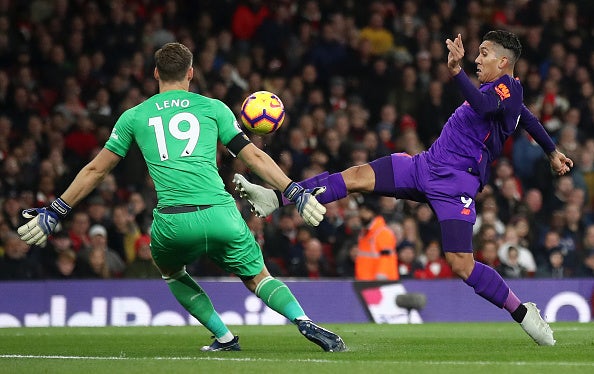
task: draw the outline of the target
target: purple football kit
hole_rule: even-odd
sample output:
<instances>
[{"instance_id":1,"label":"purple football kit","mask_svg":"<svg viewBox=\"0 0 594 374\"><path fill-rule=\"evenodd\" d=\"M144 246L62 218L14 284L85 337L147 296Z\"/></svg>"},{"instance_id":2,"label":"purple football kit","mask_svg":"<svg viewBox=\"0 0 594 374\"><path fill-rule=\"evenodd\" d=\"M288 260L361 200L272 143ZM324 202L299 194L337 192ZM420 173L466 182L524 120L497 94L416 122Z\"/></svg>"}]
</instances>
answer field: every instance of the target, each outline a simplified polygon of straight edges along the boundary
<instances>
[{"instance_id":1,"label":"purple football kit","mask_svg":"<svg viewBox=\"0 0 594 374\"><path fill-rule=\"evenodd\" d=\"M476 88L462 69L453 78L466 101L456 109L446 122L439 137L428 150L414 156L404 153L395 153L372 161L365 165L355 166L340 173L322 173L300 182L303 187L310 189L320 186L326 186L325 192L315 197L322 204L342 199L350 192L358 191L427 203L433 209L440 224L442 249L446 252L446 259L457 275L479 295L498 307L506 310L539 345L555 345L553 334L534 303L522 303L497 271L473 258L472 238L473 226L476 220L475 196L489 180L490 164L502 154L505 141L519 127L528 132L546 154L551 155L557 148L539 121L523 104L523 90L519 81L507 74L501 76ZM493 69L492 44L497 44L513 53L514 58L507 57L508 61L515 61L521 52L521 45L513 34L500 30L487 33L481 47L487 52L477 57L478 62L488 59ZM446 40L450 54L464 52L458 50L461 45L461 35L454 40ZM352 178L360 178L361 173L374 179L373 190L369 190L371 180L360 183ZM282 200L282 196L277 190L276 197ZM287 201L283 199L279 205L287 205ZM447 56L450 65L451 56ZM374 171L372 176L369 167Z\"/></svg>"},{"instance_id":2,"label":"purple football kit","mask_svg":"<svg viewBox=\"0 0 594 374\"><path fill-rule=\"evenodd\" d=\"M448 252L472 252L472 226L464 223L474 224L476 219L475 196L489 180L489 164L500 156L506 139L520 126L526 130L548 154L556 147L538 120L523 104L523 90L519 81L506 74L495 81L483 84L477 89L463 70L454 79L467 101L458 107L445 124L439 137L427 151L413 156L403 153L397 153L377 159L369 163L375 172L374 194L429 203L442 226L442 249ZM328 190L316 198L323 204L343 198L348 194L341 173L334 174L322 173L300 183L307 188L325 185Z\"/></svg>"},{"instance_id":3,"label":"purple football kit","mask_svg":"<svg viewBox=\"0 0 594 374\"><path fill-rule=\"evenodd\" d=\"M454 221L476 222L475 195L488 180L490 163L500 155L505 141L518 125L521 113L523 90L520 83L508 75L504 75L495 81L484 84L477 90L465 73L461 72L454 78L467 100L455 110L446 123L439 137L428 150L412 157L405 154L392 154L389 161L393 176L392 180L386 180L381 171L388 169L388 161L380 159L370 163L376 174L376 191L381 194L386 194L391 188L395 197L429 203L446 232L442 237L442 246L445 251L460 252L472 252L472 231L468 226Z\"/></svg>"},{"instance_id":4,"label":"purple football kit","mask_svg":"<svg viewBox=\"0 0 594 374\"><path fill-rule=\"evenodd\" d=\"M504 142L519 126L525 129L548 154L555 150L555 145L538 120L523 104L523 90L519 81L506 74L492 82L482 84L478 90L462 70L454 79L466 100L449 118L439 137L427 151L413 156L403 153L397 153L369 162L375 173L374 194L412 200L429 204L435 212L440 223L442 236L442 247L445 252L457 252L472 253L472 227L476 220L475 197L489 179L489 166L502 152ZM480 262L475 262L472 272L464 281L478 294L500 308L508 310L516 321L520 322L524 316L526 308L519 308L521 302L497 272ZM299 183L306 188L327 186L326 192L317 196L318 201L323 204L346 197L348 192L342 174L322 173Z\"/></svg>"}]
</instances>

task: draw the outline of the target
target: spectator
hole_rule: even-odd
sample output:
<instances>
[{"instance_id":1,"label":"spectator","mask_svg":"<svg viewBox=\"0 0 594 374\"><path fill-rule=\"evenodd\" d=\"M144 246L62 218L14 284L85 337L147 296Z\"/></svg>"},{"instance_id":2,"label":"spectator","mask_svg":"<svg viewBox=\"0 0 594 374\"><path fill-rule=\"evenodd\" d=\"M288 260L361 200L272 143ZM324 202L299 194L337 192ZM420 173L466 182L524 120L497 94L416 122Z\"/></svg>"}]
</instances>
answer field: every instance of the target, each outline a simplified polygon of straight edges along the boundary
<instances>
[{"instance_id":1,"label":"spectator","mask_svg":"<svg viewBox=\"0 0 594 374\"><path fill-rule=\"evenodd\" d=\"M154 207L149 207L144 196L138 192L134 192L129 195L128 205L130 212L133 216L136 224L141 232L148 232L149 229L152 222L152 208Z\"/></svg>"},{"instance_id":2,"label":"spectator","mask_svg":"<svg viewBox=\"0 0 594 374\"><path fill-rule=\"evenodd\" d=\"M2 204L2 212L3 220L8 226L12 231L16 231L19 226L23 224L23 219L21 215L21 210L22 208L18 199L18 195L17 191L10 191L7 195Z\"/></svg>"},{"instance_id":3,"label":"spectator","mask_svg":"<svg viewBox=\"0 0 594 374\"><path fill-rule=\"evenodd\" d=\"M515 139L512 148L512 162L515 173L522 183L522 188L525 190L532 188L538 187L538 175L542 168L542 164L546 162L544 153L540 147L525 130L521 130Z\"/></svg>"},{"instance_id":4,"label":"spectator","mask_svg":"<svg viewBox=\"0 0 594 374\"><path fill-rule=\"evenodd\" d=\"M418 118L419 110L423 94L418 86L416 69L412 66L405 66L402 72L401 84L396 86L389 94L388 99L388 103L395 104L398 113L403 116L407 114L413 118Z\"/></svg>"},{"instance_id":5,"label":"spectator","mask_svg":"<svg viewBox=\"0 0 594 374\"><path fill-rule=\"evenodd\" d=\"M58 279L74 279L79 277L79 273L77 267L77 256L75 252L71 249L67 249L67 250L59 252L55 260L54 267L50 272L45 275L48 277Z\"/></svg>"},{"instance_id":6,"label":"spectator","mask_svg":"<svg viewBox=\"0 0 594 374\"><path fill-rule=\"evenodd\" d=\"M498 256L498 244L494 241L484 241L477 251L476 255L477 260L489 266L494 269L499 270L501 262Z\"/></svg>"},{"instance_id":7,"label":"spectator","mask_svg":"<svg viewBox=\"0 0 594 374\"><path fill-rule=\"evenodd\" d=\"M372 280L390 280L394 281L399 279L398 268L398 259L396 251L396 238L393 232L387 225L383 217L378 214L378 208L377 203L369 198L365 198L359 205L359 214L362 224L362 229L359 236L358 245L358 250L355 262L355 279L367 281Z\"/></svg>"},{"instance_id":8,"label":"spectator","mask_svg":"<svg viewBox=\"0 0 594 374\"><path fill-rule=\"evenodd\" d=\"M519 261L519 253L518 249L514 246L508 246L507 249L506 258L500 265L497 269L501 276L505 278L523 278L527 276L529 272L527 270Z\"/></svg>"},{"instance_id":9,"label":"spectator","mask_svg":"<svg viewBox=\"0 0 594 374\"><path fill-rule=\"evenodd\" d=\"M354 278L355 274L355 264L358 251L358 245L356 240L352 240L344 243L344 244L338 252L336 258L336 271L337 275L341 277Z\"/></svg>"},{"instance_id":10,"label":"spectator","mask_svg":"<svg viewBox=\"0 0 594 374\"><path fill-rule=\"evenodd\" d=\"M260 0L248 0L238 5L232 16L231 27L234 37L239 41L238 46L240 50L246 52L248 47L258 28L270 15L270 9Z\"/></svg>"},{"instance_id":11,"label":"spectator","mask_svg":"<svg viewBox=\"0 0 594 374\"><path fill-rule=\"evenodd\" d=\"M151 254L150 243L150 237L147 235L142 235L137 238L135 244L136 256L132 262L128 264L124 272L124 278L160 278L161 276L160 272L153 262Z\"/></svg>"},{"instance_id":12,"label":"spectator","mask_svg":"<svg viewBox=\"0 0 594 374\"><path fill-rule=\"evenodd\" d=\"M432 144L438 136L441 131L443 125L452 111L446 100L447 100L443 85L440 81L433 80L429 82L428 91L424 100L427 104L427 108L421 111L419 118L419 125L418 130L421 142L426 145Z\"/></svg>"},{"instance_id":13,"label":"spectator","mask_svg":"<svg viewBox=\"0 0 594 374\"><path fill-rule=\"evenodd\" d=\"M72 248L72 243L68 234L66 231L62 230L52 235L46 247L41 253L43 272L45 277L56 278L73 278L78 277L83 265Z\"/></svg>"},{"instance_id":14,"label":"spectator","mask_svg":"<svg viewBox=\"0 0 594 374\"><path fill-rule=\"evenodd\" d=\"M78 211L73 213L72 218L70 225L70 229L68 231L72 245L73 250L78 253L85 248L89 247L91 243L88 233L90 226L90 217L86 212L82 211Z\"/></svg>"},{"instance_id":15,"label":"spectator","mask_svg":"<svg viewBox=\"0 0 594 374\"><path fill-rule=\"evenodd\" d=\"M327 262L324 258L322 244L317 238L310 238L305 241L303 251L303 256L292 261L289 271L289 275L296 277L299 277L311 279L319 279L323 277L327 277L332 275L331 271Z\"/></svg>"},{"instance_id":16,"label":"spectator","mask_svg":"<svg viewBox=\"0 0 594 374\"><path fill-rule=\"evenodd\" d=\"M510 220L517 212L522 198L517 181L515 177L509 177L501 181L501 185L500 189L496 190L498 212L498 216L504 224L508 224Z\"/></svg>"},{"instance_id":17,"label":"spectator","mask_svg":"<svg viewBox=\"0 0 594 374\"><path fill-rule=\"evenodd\" d=\"M536 258L539 268L543 268L546 267L549 261L549 256L552 251L559 250L563 251L560 234L554 230L549 230L545 232L541 246L537 250Z\"/></svg>"},{"instance_id":18,"label":"spectator","mask_svg":"<svg viewBox=\"0 0 594 374\"><path fill-rule=\"evenodd\" d=\"M414 278L415 272L420 271L424 268L423 264L419 261L417 257L415 248L413 244L407 241L403 241L397 246L399 264L398 268L400 277L400 279L410 279Z\"/></svg>"},{"instance_id":19,"label":"spectator","mask_svg":"<svg viewBox=\"0 0 594 374\"><path fill-rule=\"evenodd\" d=\"M541 267L539 273L539 277L559 279L570 277L573 275L573 271L565 265L564 260L565 258L562 251L558 249L556 249L549 252L549 255L547 264Z\"/></svg>"},{"instance_id":20,"label":"spectator","mask_svg":"<svg viewBox=\"0 0 594 374\"><path fill-rule=\"evenodd\" d=\"M0 279L9 280L28 280L37 279L42 276L42 271L40 261L31 252L31 247L20 239L17 233L12 231L3 236L4 248L4 254L0 261Z\"/></svg>"},{"instance_id":21,"label":"spectator","mask_svg":"<svg viewBox=\"0 0 594 374\"><path fill-rule=\"evenodd\" d=\"M519 242L519 237L516 228L510 225L511 226L507 226L502 245L498 248L498 256L502 263L508 265L514 269L510 272L506 271L511 276L513 274L520 275L519 269L522 268L521 276L534 276L537 269L535 260L529 249L521 246ZM510 250L513 246L514 250L512 254L516 257L513 259L509 259Z\"/></svg>"},{"instance_id":22,"label":"spectator","mask_svg":"<svg viewBox=\"0 0 594 374\"><path fill-rule=\"evenodd\" d=\"M421 238L420 235L418 222L411 216L408 216L403 219L402 224L403 232L402 241L407 241L414 244L417 255L421 253L425 247Z\"/></svg>"},{"instance_id":23,"label":"spectator","mask_svg":"<svg viewBox=\"0 0 594 374\"><path fill-rule=\"evenodd\" d=\"M86 261L88 266L88 272L82 274L82 278L93 278L106 279L111 278L111 274L106 260L106 252L99 248L95 248L89 250Z\"/></svg>"},{"instance_id":24,"label":"spectator","mask_svg":"<svg viewBox=\"0 0 594 374\"><path fill-rule=\"evenodd\" d=\"M304 257L304 253L306 245L310 240L314 238L314 229L304 224L300 224L297 228L297 232L295 240L293 244L289 249L287 254L290 267L293 263L301 261Z\"/></svg>"},{"instance_id":25,"label":"spectator","mask_svg":"<svg viewBox=\"0 0 594 374\"><path fill-rule=\"evenodd\" d=\"M589 250L585 255L581 265L577 274L577 275L581 277L585 277L589 278L594 277L594 250Z\"/></svg>"},{"instance_id":26,"label":"spectator","mask_svg":"<svg viewBox=\"0 0 594 374\"><path fill-rule=\"evenodd\" d=\"M271 225L265 237L265 245L263 249L264 255L283 268L287 269L289 265L288 253L292 245L296 244L297 232L297 226L290 212L281 212L277 225Z\"/></svg>"},{"instance_id":27,"label":"spectator","mask_svg":"<svg viewBox=\"0 0 594 374\"><path fill-rule=\"evenodd\" d=\"M501 242L501 235L499 235L494 225L486 223L482 225L478 233L473 236L473 243L475 247L480 248L485 242L490 241L496 242L499 245Z\"/></svg>"},{"instance_id":28,"label":"spectator","mask_svg":"<svg viewBox=\"0 0 594 374\"><path fill-rule=\"evenodd\" d=\"M394 38L392 34L385 26L384 16L378 12L371 13L371 15L367 26L362 28L360 34L360 38L366 40L370 40L372 54L376 56L387 56L394 48Z\"/></svg>"},{"instance_id":29,"label":"spectator","mask_svg":"<svg viewBox=\"0 0 594 374\"><path fill-rule=\"evenodd\" d=\"M546 215L551 215L553 211L558 210L562 210L574 188L574 184L573 179L570 175L565 175L556 179L555 186L553 191L544 201L544 211Z\"/></svg>"},{"instance_id":30,"label":"spectator","mask_svg":"<svg viewBox=\"0 0 594 374\"><path fill-rule=\"evenodd\" d=\"M523 199L522 206L518 210L525 214L529 224L529 230L532 237L529 249L536 255L536 249L540 239L546 229L546 217L543 211L543 199L542 192L536 189L528 189Z\"/></svg>"},{"instance_id":31,"label":"spectator","mask_svg":"<svg viewBox=\"0 0 594 374\"><path fill-rule=\"evenodd\" d=\"M422 242L425 247L428 243L435 240L439 241L441 238L441 230L438 221L429 205L425 204L420 204L417 208L415 217L418 223L419 233Z\"/></svg>"},{"instance_id":32,"label":"spectator","mask_svg":"<svg viewBox=\"0 0 594 374\"><path fill-rule=\"evenodd\" d=\"M333 254L337 264L341 256L344 259L349 256L345 254L345 247L349 247L350 243L357 242L360 231L362 227L361 218L359 215L358 210L346 209L344 212L344 221L336 230L336 240L333 245Z\"/></svg>"},{"instance_id":33,"label":"spectator","mask_svg":"<svg viewBox=\"0 0 594 374\"><path fill-rule=\"evenodd\" d=\"M505 231L505 224L501 220L498 215L499 209L495 196L491 195L485 197L482 201L475 225L473 227L473 233L476 235L480 230L483 224L487 224L494 227L498 235L503 235Z\"/></svg>"},{"instance_id":34,"label":"spectator","mask_svg":"<svg viewBox=\"0 0 594 374\"><path fill-rule=\"evenodd\" d=\"M122 275L125 269L125 264L118 254L107 246L108 239L107 236L107 230L102 225L93 225L89 230L90 246L80 252L81 258L87 260L95 274L102 278L107 278L118 277Z\"/></svg>"},{"instance_id":35,"label":"spectator","mask_svg":"<svg viewBox=\"0 0 594 374\"><path fill-rule=\"evenodd\" d=\"M108 246L119 255L122 260L127 263L131 263L137 254L136 243L141 234L140 230L128 205L117 205L113 207L112 216L112 224L109 228L110 236L109 234Z\"/></svg>"},{"instance_id":36,"label":"spectator","mask_svg":"<svg viewBox=\"0 0 594 374\"><path fill-rule=\"evenodd\" d=\"M87 210L88 215L90 220L89 224L92 225L98 224L107 227L110 225L109 210L103 199L99 196L93 196L88 199Z\"/></svg>"},{"instance_id":37,"label":"spectator","mask_svg":"<svg viewBox=\"0 0 594 374\"><path fill-rule=\"evenodd\" d=\"M425 248L424 255L421 260L424 264L424 267L414 273L414 278L419 279L453 278L454 275L450 267L442 254L441 248L438 241L431 241Z\"/></svg>"},{"instance_id":38,"label":"spectator","mask_svg":"<svg viewBox=\"0 0 594 374\"><path fill-rule=\"evenodd\" d=\"M535 242L535 233L531 232L529 220L523 215L517 215L511 219L511 225L515 228L518 239L518 244L521 246L530 250L532 249Z\"/></svg>"}]
</instances>

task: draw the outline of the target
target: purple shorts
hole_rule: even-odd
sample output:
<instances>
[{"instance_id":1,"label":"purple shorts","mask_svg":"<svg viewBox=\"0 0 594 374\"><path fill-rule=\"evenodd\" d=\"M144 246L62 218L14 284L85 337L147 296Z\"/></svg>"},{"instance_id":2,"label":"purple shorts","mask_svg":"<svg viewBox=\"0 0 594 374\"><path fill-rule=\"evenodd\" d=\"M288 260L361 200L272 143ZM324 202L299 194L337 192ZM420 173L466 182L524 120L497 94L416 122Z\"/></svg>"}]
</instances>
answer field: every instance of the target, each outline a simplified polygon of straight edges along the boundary
<instances>
[{"instance_id":1,"label":"purple shorts","mask_svg":"<svg viewBox=\"0 0 594 374\"><path fill-rule=\"evenodd\" d=\"M475 197L480 187L480 182L478 177L467 172L444 165L438 165L428 160L428 154L424 152L414 156L403 153L395 153L390 156L393 175L393 185L388 181L381 181L382 175L387 177L388 173L378 175L378 170L383 170L388 157L382 158L372 162L372 166L376 171L376 193L392 196L397 198L429 203L442 227L442 243L444 251L472 251L472 227L476 220ZM382 191L382 188L391 189L391 191Z\"/></svg>"}]
</instances>

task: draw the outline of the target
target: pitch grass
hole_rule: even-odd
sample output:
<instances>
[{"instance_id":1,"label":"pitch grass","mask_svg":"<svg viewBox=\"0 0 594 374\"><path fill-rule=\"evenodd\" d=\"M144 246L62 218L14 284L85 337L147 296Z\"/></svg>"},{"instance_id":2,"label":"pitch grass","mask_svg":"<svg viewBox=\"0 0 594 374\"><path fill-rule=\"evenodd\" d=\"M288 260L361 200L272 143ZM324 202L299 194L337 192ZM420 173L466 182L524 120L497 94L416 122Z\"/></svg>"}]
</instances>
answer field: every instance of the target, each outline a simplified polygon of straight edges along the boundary
<instances>
[{"instance_id":1,"label":"pitch grass","mask_svg":"<svg viewBox=\"0 0 594 374\"><path fill-rule=\"evenodd\" d=\"M32 328L0 329L0 373L143 373L292 373L367 373L432 373L539 373L594 373L594 323L553 323L557 345L553 347L539 347L528 338L517 324L511 323L464 323L408 325L342 324L326 325L342 336L349 348L349 352L325 353L300 335L294 326L235 326L231 330L240 336L241 352L201 353L198 348L212 341L203 327Z\"/></svg>"}]
</instances>

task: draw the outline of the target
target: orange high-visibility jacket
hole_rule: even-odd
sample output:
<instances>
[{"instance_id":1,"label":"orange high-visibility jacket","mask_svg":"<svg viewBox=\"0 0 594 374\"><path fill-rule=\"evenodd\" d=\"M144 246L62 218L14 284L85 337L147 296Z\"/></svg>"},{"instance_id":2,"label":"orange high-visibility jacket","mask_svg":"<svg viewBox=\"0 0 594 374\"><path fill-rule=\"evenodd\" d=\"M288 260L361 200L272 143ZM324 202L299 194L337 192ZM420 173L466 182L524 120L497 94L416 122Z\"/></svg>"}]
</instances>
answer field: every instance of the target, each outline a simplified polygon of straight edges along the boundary
<instances>
[{"instance_id":1,"label":"orange high-visibility jacket","mask_svg":"<svg viewBox=\"0 0 594 374\"><path fill-rule=\"evenodd\" d=\"M362 231L359 236L358 245L358 250L355 262L355 280L399 280L398 265L398 261L396 249L396 237L392 230L387 226L383 216L377 216L371 223L368 229Z\"/></svg>"}]
</instances>

